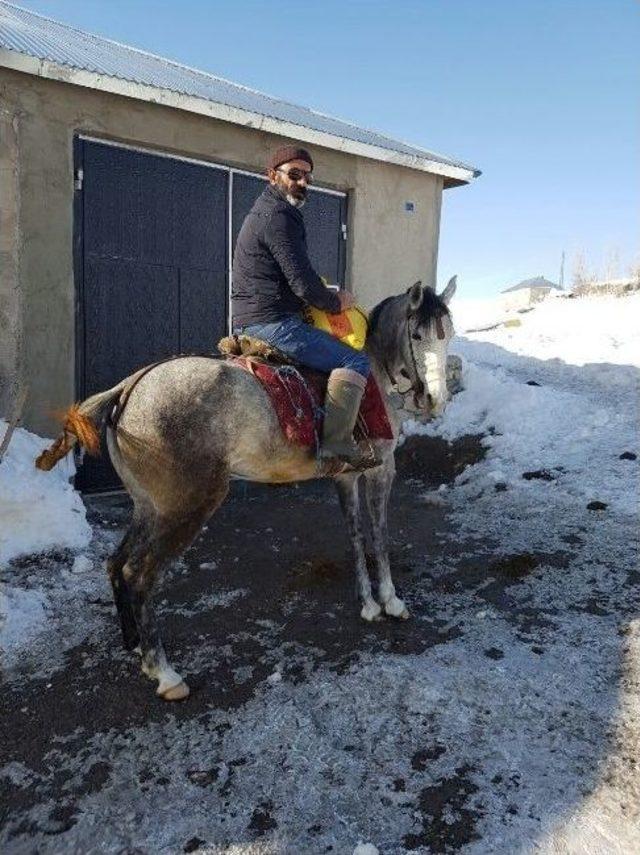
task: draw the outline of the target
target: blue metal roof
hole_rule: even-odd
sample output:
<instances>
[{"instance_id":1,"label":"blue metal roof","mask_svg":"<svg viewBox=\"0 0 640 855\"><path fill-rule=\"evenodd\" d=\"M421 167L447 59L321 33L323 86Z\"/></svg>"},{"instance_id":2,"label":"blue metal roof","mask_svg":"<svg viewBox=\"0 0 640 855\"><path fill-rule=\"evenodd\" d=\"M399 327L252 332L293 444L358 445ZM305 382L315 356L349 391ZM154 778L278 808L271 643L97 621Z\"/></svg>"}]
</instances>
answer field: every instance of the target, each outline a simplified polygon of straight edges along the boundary
<instances>
[{"instance_id":1,"label":"blue metal roof","mask_svg":"<svg viewBox=\"0 0 640 855\"><path fill-rule=\"evenodd\" d=\"M469 170L475 175L480 174L478 170L460 161L391 139L383 135L267 95L210 74L102 37L85 32L0 0L0 47L58 65L90 72L210 101L325 133L420 159Z\"/></svg>"}]
</instances>

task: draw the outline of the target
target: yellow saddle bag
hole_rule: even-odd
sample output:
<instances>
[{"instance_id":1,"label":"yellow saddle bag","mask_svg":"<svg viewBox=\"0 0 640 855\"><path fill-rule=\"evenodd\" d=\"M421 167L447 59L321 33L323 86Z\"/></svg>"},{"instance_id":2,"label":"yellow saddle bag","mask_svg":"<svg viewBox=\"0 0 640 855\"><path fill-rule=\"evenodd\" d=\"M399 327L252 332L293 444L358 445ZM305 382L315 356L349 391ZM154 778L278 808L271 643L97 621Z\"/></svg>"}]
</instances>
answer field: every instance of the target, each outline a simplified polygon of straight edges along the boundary
<instances>
[{"instance_id":1,"label":"yellow saddle bag","mask_svg":"<svg viewBox=\"0 0 640 855\"><path fill-rule=\"evenodd\" d=\"M308 323L330 334L345 344L357 350L362 350L365 344L368 328L368 316L364 309L357 306L337 314L331 314L322 310L308 306L305 312L305 317Z\"/></svg>"}]
</instances>

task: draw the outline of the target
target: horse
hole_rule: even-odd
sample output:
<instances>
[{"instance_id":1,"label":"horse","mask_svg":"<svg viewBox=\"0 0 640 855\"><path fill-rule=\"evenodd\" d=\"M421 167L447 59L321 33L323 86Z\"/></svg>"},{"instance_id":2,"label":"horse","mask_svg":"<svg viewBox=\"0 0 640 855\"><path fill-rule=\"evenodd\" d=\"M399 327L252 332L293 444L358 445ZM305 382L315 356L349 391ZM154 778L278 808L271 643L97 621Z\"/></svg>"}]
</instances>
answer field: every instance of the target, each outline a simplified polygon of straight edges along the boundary
<instances>
[{"instance_id":1,"label":"horse","mask_svg":"<svg viewBox=\"0 0 640 855\"><path fill-rule=\"evenodd\" d=\"M39 469L49 469L77 444L94 454L100 450L100 429L106 429L106 442L114 468L134 503L129 529L106 563L126 649L140 653L142 672L158 681L157 694L166 701L182 700L190 694L186 682L167 660L150 596L164 566L182 554L226 497L231 478L267 483L283 483L330 476L335 483L351 543L363 620L374 621L384 613L392 618L408 619L406 604L397 596L391 575L387 542L387 507L395 474L394 455L401 427L401 414L392 404L392 393L400 394L404 411L433 418L443 412L449 396L446 379L447 350L454 331L448 305L457 286L454 276L440 295L418 282L402 293L385 299L371 311L366 346L375 380L379 385L392 429L393 439L373 441L377 465L362 472L322 465L311 450L294 445L285 438L268 395L255 376L230 361L203 356L184 356L142 369L111 388L69 408L60 437L35 461ZM374 561L378 577L377 600L373 594L365 556L365 540L360 516L359 485L364 482ZM119 408L117 424L112 419L114 405Z\"/></svg>"}]
</instances>

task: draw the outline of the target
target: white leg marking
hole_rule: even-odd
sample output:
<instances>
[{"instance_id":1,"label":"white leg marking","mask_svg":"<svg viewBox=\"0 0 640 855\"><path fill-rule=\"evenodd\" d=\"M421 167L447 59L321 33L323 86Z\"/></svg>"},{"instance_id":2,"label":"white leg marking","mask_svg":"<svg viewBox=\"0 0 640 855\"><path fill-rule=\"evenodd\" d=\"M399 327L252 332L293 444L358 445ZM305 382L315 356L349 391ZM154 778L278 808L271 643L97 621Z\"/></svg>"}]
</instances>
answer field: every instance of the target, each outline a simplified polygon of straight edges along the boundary
<instances>
[{"instance_id":1,"label":"white leg marking","mask_svg":"<svg viewBox=\"0 0 640 855\"><path fill-rule=\"evenodd\" d=\"M394 594L389 600L384 603L384 609L386 614L390 616L405 619L409 618L409 613L404 602Z\"/></svg>"},{"instance_id":2,"label":"white leg marking","mask_svg":"<svg viewBox=\"0 0 640 855\"><path fill-rule=\"evenodd\" d=\"M182 678L166 661L161 664L154 667L149 667L143 660L141 666L143 673L152 679L158 680L159 684L156 690L156 694L162 697L166 700L180 700L188 696L189 692L189 688Z\"/></svg>"},{"instance_id":3,"label":"white leg marking","mask_svg":"<svg viewBox=\"0 0 640 855\"><path fill-rule=\"evenodd\" d=\"M379 598L386 614L390 616L405 619L409 617L408 611L404 602L396 596L395 588L392 582L382 582L379 588Z\"/></svg>"},{"instance_id":4,"label":"white leg marking","mask_svg":"<svg viewBox=\"0 0 640 855\"><path fill-rule=\"evenodd\" d=\"M182 678L171 666L167 665L158 670L154 677L160 681L157 689L157 694L162 695L169 690L177 686L183 682Z\"/></svg>"},{"instance_id":5,"label":"white leg marking","mask_svg":"<svg viewBox=\"0 0 640 855\"><path fill-rule=\"evenodd\" d=\"M376 620L381 614L381 607L372 599L367 599L364 604L361 611L361 617L365 620L370 622Z\"/></svg>"},{"instance_id":6,"label":"white leg marking","mask_svg":"<svg viewBox=\"0 0 640 855\"><path fill-rule=\"evenodd\" d=\"M381 604L384 605L394 598L395 598L395 588L389 577L389 581L380 581L378 593Z\"/></svg>"}]
</instances>

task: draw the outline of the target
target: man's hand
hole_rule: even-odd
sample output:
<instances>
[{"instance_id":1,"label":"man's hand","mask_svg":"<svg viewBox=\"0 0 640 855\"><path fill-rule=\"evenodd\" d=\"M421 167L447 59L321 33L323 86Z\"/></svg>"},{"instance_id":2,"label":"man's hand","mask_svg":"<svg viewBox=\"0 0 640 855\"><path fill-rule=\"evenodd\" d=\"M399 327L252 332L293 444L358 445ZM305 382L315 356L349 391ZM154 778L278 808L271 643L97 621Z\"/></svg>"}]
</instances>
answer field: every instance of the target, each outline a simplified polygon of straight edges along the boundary
<instances>
[{"instance_id":1,"label":"man's hand","mask_svg":"<svg viewBox=\"0 0 640 855\"><path fill-rule=\"evenodd\" d=\"M349 292L345 290L341 290L337 291L340 301L341 312L354 307L356 302L354 296Z\"/></svg>"}]
</instances>

